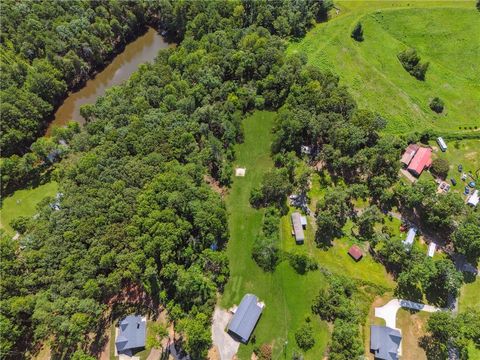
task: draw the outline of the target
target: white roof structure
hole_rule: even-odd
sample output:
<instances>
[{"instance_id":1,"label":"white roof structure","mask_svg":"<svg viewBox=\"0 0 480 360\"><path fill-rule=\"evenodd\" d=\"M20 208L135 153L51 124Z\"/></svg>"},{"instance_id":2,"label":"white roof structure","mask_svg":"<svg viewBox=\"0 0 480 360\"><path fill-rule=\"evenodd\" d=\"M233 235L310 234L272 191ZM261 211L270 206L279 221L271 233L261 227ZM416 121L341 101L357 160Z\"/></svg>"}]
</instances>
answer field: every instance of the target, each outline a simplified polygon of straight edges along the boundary
<instances>
[{"instance_id":1,"label":"white roof structure","mask_svg":"<svg viewBox=\"0 0 480 360\"><path fill-rule=\"evenodd\" d=\"M429 245L428 250L428 255L429 257L433 257L435 252L436 248L437 245L433 242L432 241Z\"/></svg>"},{"instance_id":2,"label":"white roof structure","mask_svg":"<svg viewBox=\"0 0 480 360\"><path fill-rule=\"evenodd\" d=\"M467 202L467 204L472 206L475 207L478 205L479 201L479 191L477 190L475 190L469 198Z\"/></svg>"},{"instance_id":3,"label":"white roof structure","mask_svg":"<svg viewBox=\"0 0 480 360\"><path fill-rule=\"evenodd\" d=\"M416 236L417 229L412 227L412 228L409 229L406 240L403 241L404 244L407 245L411 246L413 244L415 236Z\"/></svg>"},{"instance_id":4,"label":"white roof structure","mask_svg":"<svg viewBox=\"0 0 480 360\"><path fill-rule=\"evenodd\" d=\"M244 168L236 168L235 173L236 176L239 177L244 177L246 172L246 169Z\"/></svg>"},{"instance_id":5,"label":"white roof structure","mask_svg":"<svg viewBox=\"0 0 480 360\"><path fill-rule=\"evenodd\" d=\"M301 223L303 227L306 227L307 225L307 220L306 216L301 216Z\"/></svg>"},{"instance_id":6,"label":"white roof structure","mask_svg":"<svg viewBox=\"0 0 480 360\"><path fill-rule=\"evenodd\" d=\"M437 140L437 142L440 147L442 151L446 151L447 150L447 146L443 138L442 137L438 137Z\"/></svg>"}]
</instances>

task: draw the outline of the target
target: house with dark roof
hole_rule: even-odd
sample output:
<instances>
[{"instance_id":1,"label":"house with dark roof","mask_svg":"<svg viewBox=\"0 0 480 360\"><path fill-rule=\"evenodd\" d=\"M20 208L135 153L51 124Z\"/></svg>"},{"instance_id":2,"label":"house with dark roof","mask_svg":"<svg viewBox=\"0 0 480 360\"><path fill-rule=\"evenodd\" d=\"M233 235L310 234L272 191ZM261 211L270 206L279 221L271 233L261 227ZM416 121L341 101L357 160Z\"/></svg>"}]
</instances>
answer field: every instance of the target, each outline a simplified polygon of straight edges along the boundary
<instances>
[{"instance_id":1,"label":"house with dark roof","mask_svg":"<svg viewBox=\"0 0 480 360\"><path fill-rule=\"evenodd\" d=\"M303 244L305 239L302 222L302 218L300 214L301 213L295 212L291 214L292 227L293 225L293 231L295 238L297 244Z\"/></svg>"},{"instance_id":2,"label":"house with dark roof","mask_svg":"<svg viewBox=\"0 0 480 360\"><path fill-rule=\"evenodd\" d=\"M399 330L384 326L371 325L370 342L370 352L374 355L375 359L386 360L399 360L399 352L402 336Z\"/></svg>"},{"instance_id":3,"label":"house with dark roof","mask_svg":"<svg viewBox=\"0 0 480 360\"><path fill-rule=\"evenodd\" d=\"M349 250L348 253L354 260L358 262L363 256L362 252L359 247L355 246L357 245L352 245Z\"/></svg>"},{"instance_id":4,"label":"house with dark roof","mask_svg":"<svg viewBox=\"0 0 480 360\"><path fill-rule=\"evenodd\" d=\"M250 294L246 294L237 308L233 316L228 325L227 331L235 338L239 339L242 343L247 343L258 321L263 310L264 304L259 302L258 298L254 295Z\"/></svg>"},{"instance_id":5,"label":"house with dark roof","mask_svg":"<svg viewBox=\"0 0 480 360\"><path fill-rule=\"evenodd\" d=\"M146 320L144 317L136 315L129 315L120 321L119 326L118 333L115 342L117 353L132 356L135 352L144 348L146 339Z\"/></svg>"},{"instance_id":6,"label":"house with dark roof","mask_svg":"<svg viewBox=\"0 0 480 360\"><path fill-rule=\"evenodd\" d=\"M429 148L420 147L415 154L413 158L408 166L407 170L415 176L420 176L424 169L429 168L432 163L432 150Z\"/></svg>"}]
</instances>

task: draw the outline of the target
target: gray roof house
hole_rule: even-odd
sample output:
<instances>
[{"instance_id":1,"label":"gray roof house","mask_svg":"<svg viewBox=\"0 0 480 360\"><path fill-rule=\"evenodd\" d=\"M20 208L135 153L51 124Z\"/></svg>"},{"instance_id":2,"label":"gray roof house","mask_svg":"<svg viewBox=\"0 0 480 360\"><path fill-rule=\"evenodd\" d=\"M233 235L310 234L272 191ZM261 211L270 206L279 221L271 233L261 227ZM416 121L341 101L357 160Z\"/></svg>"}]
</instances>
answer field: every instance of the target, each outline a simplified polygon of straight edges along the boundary
<instances>
[{"instance_id":1,"label":"gray roof house","mask_svg":"<svg viewBox=\"0 0 480 360\"><path fill-rule=\"evenodd\" d=\"M375 359L388 360L399 360L399 352L400 344L402 336L399 330L384 326L371 325L370 346L370 350L374 355Z\"/></svg>"},{"instance_id":2,"label":"gray roof house","mask_svg":"<svg viewBox=\"0 0 480 360\"><path fill-rule=\"evenodd\" d=\"M303 244L305 239L304 234L302 223L301 214L297 212L293 212L291 216L291 220L292 222L295 239L297 244Z\"/></svg>"},{"instance_id":3,"label":"gray roof house","mask_svg":"<svg viewBox=\"0 0 480 360\"><path fill-rule=\"evenodd\" d=\"M120 321L119 326L117 337L115 341L116 347L118 354L124 354L129 356L133 355L134 350L140 349L145 347L146 333L146 319L141 316L133 315L129 315Z\"/></svg>"},{"instance_id":4,"label":"gray roof house","mask_svg":"<svg viewBox=\"0 0 480 360\"><path fill-rule=\"evenodd\" d=\"M246 294L240 303L228 325L227 329L230 334L240 339L243 343L247 343L263 310L263 304L261 304L256 296L251 294Z\"/></svg>"}]
</instances>

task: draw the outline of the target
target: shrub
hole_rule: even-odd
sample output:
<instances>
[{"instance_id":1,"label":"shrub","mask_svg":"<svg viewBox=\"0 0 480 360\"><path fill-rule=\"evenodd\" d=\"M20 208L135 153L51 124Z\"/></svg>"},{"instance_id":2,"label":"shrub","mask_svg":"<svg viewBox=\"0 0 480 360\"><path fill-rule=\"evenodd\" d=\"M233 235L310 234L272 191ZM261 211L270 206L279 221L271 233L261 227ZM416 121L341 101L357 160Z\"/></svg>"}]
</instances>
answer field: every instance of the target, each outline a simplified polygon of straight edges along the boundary
<instances>
[{"instance_id":1,"label":"shrub","mask_svg":"<svg viewBox=\"0 0 480 360\"><path fill-rule=\"evenodd\" d=\"M316 261L310 258L305 254L302 254L294 253L289 255L289 259L290 265L294 268L296 272L300 274L304 274L309 271L318 269L318 265Z\"/></svg>"},{"instance_id":2,"label":"shrub","mask_svg":"<svg viewBox=\"0 0 480 360\"><path fill-rule=\"evenodd\" d=\"M443 179L445 179L448 173L449 169L449 162L445 159L438 158L433 160L431 168L431 172L437 176Z\"/></svg>"},{"instance_id":3,"label":"shrub","mask_svg":"<svg viewBox=\"0 0 480 360\"><path fill-rule=\"evenodd\" d=\"M24 216L14 218L10 223L10 226L16 231L21 234L25 233L26 230L29 222L29 218Z\"/></svg>"},{"instance_id":4,"label":"shrub","mask_svg":"<svg viewBox=\"0 0 480 360\"><path fill-rule=\"evenodd\" d=\"M361 22L358 22L355 26L351 34L351 37L355 40L360 42L364 40L363 35L363 30Z\"/></svg>"},{"instance_id":5,"label":"shrub","mask_svg":"<svg viewBox=\"0 0 480 360\"><path fill-rule=\"evenodd\" d=\"M272 358L272 346L269 344L264 344L259 347L257 347L254 349L254 353L257 355L257 359L260 360L271 360Z\"/></svg>"},{"instance_id":6,"label":"shrub","mask_svg":"<svg viewBox=\"0 0 480 360\"><path fill-rule=\"evenodd\" d=\"M301 349L305 351L313 347L315 343L315 339L314 339L312 326L310 324L304 323L295 333L295 338L298 345Z\"/></svg>"},{"instance_id":7,"label":"shrub","mask_svg":"<svg viewBox=\"0 0 480 360\"><path fill-rule=\"evenodd\" d=\"M273 271L278 263L280 259L279 249L277 243L276 239L268 238L260 234L255 241L252 251L252 257L257 264L265 271Z\"/></svg>"},{"instance_id":8,"label":"shrub","mask_svg":"<svg viewBox=\"0 0 480 360\"><path fill-rule=\"evenodd\" d=\"M415 49L411 48L400 52L397 56L402 65L406 71L419 80L424 80L426 72L428 68L429 64L428 62L422 64L420 61L421 60L417 53Z\"/></svg>"},{"instance_id":9,"label":"shrub","mask_svg":"<svg viewBox=\"0 0 480 360\"><path fill-rule=\"evenodd\" d=\"M434 112L439 113L443 112L444 108L444 103L440 98L436 97L434 97L431 101L429 107L430 105L431 110L436 111Z\"/></svg>"}]
</instances>

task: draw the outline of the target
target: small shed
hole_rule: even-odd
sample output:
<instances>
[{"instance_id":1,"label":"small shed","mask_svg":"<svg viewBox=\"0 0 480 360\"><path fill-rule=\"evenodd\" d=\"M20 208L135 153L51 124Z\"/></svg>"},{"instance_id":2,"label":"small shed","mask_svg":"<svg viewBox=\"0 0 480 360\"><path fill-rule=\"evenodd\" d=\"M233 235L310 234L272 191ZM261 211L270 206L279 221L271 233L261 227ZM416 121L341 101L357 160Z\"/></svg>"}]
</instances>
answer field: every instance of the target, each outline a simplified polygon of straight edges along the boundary
<instances>
[{"instance_id":1,"label":"small shed","mask_svg":"<svg viewBox=\"0 0 480 360\"><path fill-rule=\"evenodd\" d=\"M305 239L302 223L302 221L300 213L296 212L292 213L291 218L295 239L297 244L303 244Z\"/></svg>"},{"instance_id":2,"label":"small shed","mask_svg":"<svg viewBox=\"0 0 480 360\"><path fill-rule=\"evenodd\" d=\"M311 147L306 145L302 145L301 148L301 153L304 154L310 155L312 151Z\"/></svg>"},{"instance_id":3,"label":"small shed","mask_svg":"<svg viewBox=\"0 0 480 360\"><path fill-rule=\"evenodd\" d=\"M433 257L435 252L436 248L437 245L433 242L432 241L429 245L428 250L428 255L429 257Z\"/></svg>"},{"instance_id":4,"label":"small shed","mask_svg":"<svg viewBox=\"0 0 480 360\"><path fill-rule=\"evenodd\" d=\"M358 246L354 245L352 245L349 250L348 253L354 260L358 262L358 261L362 259L363 255L362 252Z\"/></svg>"},{"instance_id":5,"label":"small shed","mask_svg":"<svg viewBox=\"0 0 480 360\"><path fill-rule=\"evenodd\" d=\"M442 152L445 152L447 150L447 146L443 138L442 137L438 137L437 139L437 143L439 146Z\"/></svg>"},{"instance_id":6,"label":"small shed","mask_svg":"<svg viewBox=\"0 0 480 360\"><path fill-rule=\"evenodd\" d=\"M263 310L264 304L259 302L258 298L252 294L246 294L235 311L235 313L230 321L227 329L229 333L244 343L247 343L258 321Z\"/></svg>"},{"instance_id":7,"label":"small shed","mask_svg":"<svg viewBox=\"0 0 480 360\"><path fill-rule=\"evenodd\" d=\"M467 203L469 205L473 207L476 207L478 205L479 201L479 191L477 190L475 190L472 195L468 198Z\"/></svg>"},{"instance_id":8,"label":"small shed","mask_svg":"<svg viewBox=\"0 0 480 360\"><path fill-rule=\"evenodd\" d=\"M416 236L417 229L412 227L413 228L410 228L407 234L406 240L403 241L403 242L406 246L410 246L413 244L415 236Z\"/></svg>"}]
</instances>

